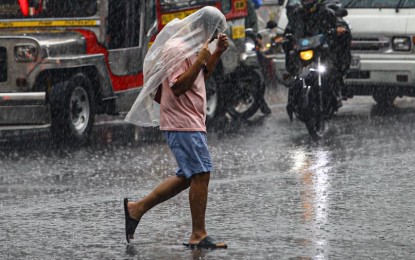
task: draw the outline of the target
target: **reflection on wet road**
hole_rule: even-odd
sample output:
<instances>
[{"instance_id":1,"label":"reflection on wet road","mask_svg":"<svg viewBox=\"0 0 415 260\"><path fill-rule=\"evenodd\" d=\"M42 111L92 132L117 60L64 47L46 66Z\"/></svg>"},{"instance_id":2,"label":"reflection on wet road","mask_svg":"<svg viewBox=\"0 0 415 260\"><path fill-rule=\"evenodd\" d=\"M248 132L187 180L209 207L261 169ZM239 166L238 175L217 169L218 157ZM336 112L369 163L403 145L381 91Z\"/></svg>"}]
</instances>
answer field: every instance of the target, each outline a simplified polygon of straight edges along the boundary
<instances>
[{"instance_id":1,"label":"reflection on wet road","mask_svg":"<svg viewBox=\"0 0 415 260\"><path fill-rule=\"evenodd\" d=\"M174 171L175 163L159 132L139 129L123 124L103 124L96 128L92 144L81 149L57 148L51 143L47 132L28 133L14 138L2 139L0 143L0 253L3 259L31 258L36 259L262 259L415 259L414 211L415 185L413 178L415 149L415 101L399 103L393 110L379 111L370 99L357 99L346 104L330 123L325 139L317 143L311 141L303 124L297 121L290 123L282 105L275 105L270 116L242 123L231 123L222 130L209 132L209 142L215 166L212 177L207 215L207 228L212 236L228 242L229 249L212 251L188 250L181 245L190 235L190 215L186 192L149 212L141 221L132 244L127 246L124 238L122 198L128 194L138 198L143 196Z\"/></svg>"}]
</instances>

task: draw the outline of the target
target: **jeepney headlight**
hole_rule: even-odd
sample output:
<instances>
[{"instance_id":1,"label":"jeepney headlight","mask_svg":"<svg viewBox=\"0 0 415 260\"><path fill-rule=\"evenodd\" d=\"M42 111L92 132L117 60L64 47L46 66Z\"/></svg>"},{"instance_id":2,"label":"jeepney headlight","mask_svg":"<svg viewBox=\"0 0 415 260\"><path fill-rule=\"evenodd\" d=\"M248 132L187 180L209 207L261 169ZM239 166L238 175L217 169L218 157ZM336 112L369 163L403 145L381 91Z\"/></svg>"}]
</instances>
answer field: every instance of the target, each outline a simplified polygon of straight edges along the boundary
<instances>
[{"instance_id":1,"label":"jeepney headlight","mask_svg":"<svg viewBox=\"0 0 415 260\"><path fill-rule=\"evenodd\" d=\"M27 45L19 45L15 46L14 50L15 56L15 60L19 62L32 62L36 60L37 56L37 49L35 45L31 45L29 44Z\"/></svg>"},{"instance_id":2,"label":"jeepney headlight","mask_svg":"<svg viewBox=\"0 0 415 260\"><path fill-rule=\"evenodd\" d=\"M398 51L410 51L411 49L411 41L410 37L400 36L396 36L398 37L394 37L392 41L393 50Z\"/></svg>"}]
</instances>

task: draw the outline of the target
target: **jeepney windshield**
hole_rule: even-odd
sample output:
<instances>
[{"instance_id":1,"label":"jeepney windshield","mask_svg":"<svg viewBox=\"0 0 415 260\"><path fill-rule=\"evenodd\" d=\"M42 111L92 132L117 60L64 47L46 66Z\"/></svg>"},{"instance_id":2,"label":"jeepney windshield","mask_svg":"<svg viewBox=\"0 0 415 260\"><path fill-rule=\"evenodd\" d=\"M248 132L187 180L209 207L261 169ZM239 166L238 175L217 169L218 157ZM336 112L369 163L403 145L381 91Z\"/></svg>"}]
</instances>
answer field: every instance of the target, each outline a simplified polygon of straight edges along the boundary
<instances>
[{"instance_id":1,"label":"jeepney windshield","mask_svg":"<svg viewBox=\"0 0 415 260\"><path fill-rule=\"evenodd\" d=\"M187 9L198 6L212 5L216 3L218 1L216 0L161 0L160 3L161 8L163 13L173 11Z\"/></svg>"},{"instance_id":2,"label":"jeepney windshield","mask_svg":"<svg viewBox=\"0 0 415 260\"><path fill-rule=\"evenodd\" d=\"M85 17L89 17L95 15L97 11L97 0L23 0L0 0L0 19L19 19L42 18L64 18Z\"/></svg>"}]
</instances>

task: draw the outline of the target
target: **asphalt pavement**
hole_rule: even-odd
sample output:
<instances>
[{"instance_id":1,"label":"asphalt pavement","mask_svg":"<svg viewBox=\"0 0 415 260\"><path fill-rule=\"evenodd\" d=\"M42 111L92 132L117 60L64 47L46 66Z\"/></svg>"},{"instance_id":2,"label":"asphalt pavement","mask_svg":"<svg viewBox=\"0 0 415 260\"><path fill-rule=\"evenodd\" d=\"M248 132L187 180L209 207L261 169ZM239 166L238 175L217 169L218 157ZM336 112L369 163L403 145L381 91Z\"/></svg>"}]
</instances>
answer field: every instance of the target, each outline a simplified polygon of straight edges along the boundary
<instances>
[{"instance_id":1,"label":"asphalt pavement","mask_svg":"<svg viewBox=\"0 0 415 260\"><path fill-rule=\"evenodd\" d=\"M142 219L137 229L136 237L130 245L125 242L122 198L138 199L146 195L152 188L175 171L175 162L158 129L143 129L124 123L122 118L101 117L97 123L91 144L81 148L56 147L51 141L47 130L37 130L3 136L0 142L0 254L2 259L415 259L414 201L415 143L415 101L409 98L399 99L393 108L379 109L370 97L356 97L346 102L334 119L330 121L324 138L317 142L310 139L304 125L298 121L290 122L285 111L286 90L281 88L268 90L267 100L272 108L272 115L264 116L259 113L249 121L239 122L228 121L220 128L209 128L208 140L215 168L212 172L206 222L209 234L217 239L228 242L228 250L190 250L181 245L189 239L191 225L187 191L148 212Z\"/></svg>"}]
</instances>

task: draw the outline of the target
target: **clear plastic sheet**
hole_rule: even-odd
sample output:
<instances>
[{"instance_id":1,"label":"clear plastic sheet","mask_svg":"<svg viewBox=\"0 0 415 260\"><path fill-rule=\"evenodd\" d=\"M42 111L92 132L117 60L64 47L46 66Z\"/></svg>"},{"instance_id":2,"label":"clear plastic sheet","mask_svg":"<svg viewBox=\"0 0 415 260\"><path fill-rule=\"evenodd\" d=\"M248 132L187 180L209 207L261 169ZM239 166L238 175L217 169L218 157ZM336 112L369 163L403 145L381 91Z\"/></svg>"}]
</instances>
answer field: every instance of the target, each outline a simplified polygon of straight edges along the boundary
<instances>
[{"instance_id":1,"label":"clear plastic sheet","mask_svg":"<svg viewBox=\"0 0 415 260\"><path fill-rule=\"evenodd\" d=\"M139 126L158 126L160 116L159 111L159 104L154 101L154 97L160 84L180 66L184 60L196 54L202 47L205 42L217 34L225 31L227 24L224 16L221 11L214 7L205 7L182 19L174 19L165 26L157 36L155 41L148 51L145 57L143 70L144 78L144 85L131 109L124 120Z\"/></svg>"}]
</instances>

